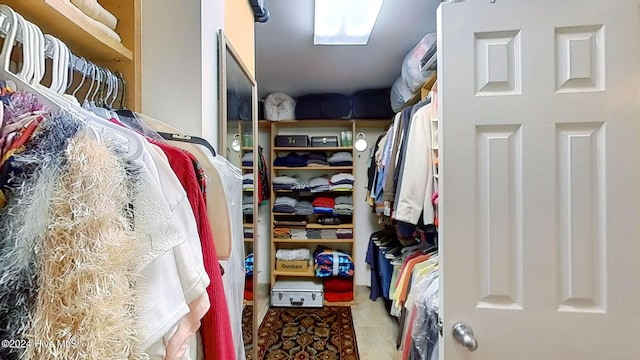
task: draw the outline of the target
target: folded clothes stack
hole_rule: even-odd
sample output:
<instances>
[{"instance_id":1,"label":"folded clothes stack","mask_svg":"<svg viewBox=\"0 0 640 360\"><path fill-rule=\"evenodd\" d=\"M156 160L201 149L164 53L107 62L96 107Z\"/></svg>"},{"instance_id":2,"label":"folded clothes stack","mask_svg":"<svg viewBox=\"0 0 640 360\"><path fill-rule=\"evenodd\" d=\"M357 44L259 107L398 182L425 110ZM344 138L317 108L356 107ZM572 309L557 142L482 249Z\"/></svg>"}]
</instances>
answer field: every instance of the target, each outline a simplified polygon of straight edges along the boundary
<instances>
[{"instance_id":1,"label":"folded clothes stack","mask_svg":"<svg viewBox=\"0 0 640 360\"><path fill-rule=\"evenodd\" d=\"M253 301L254 299L253 284L253 276L249 277L245 277L244 299L248 301Z\"/></svg>"},{"instance_id":2,"label":"folded clothes stack","mask_svg":"<svg viewBox=\"0 0 640 360\"><path fill-rule=\"evenodd\" d=\"M273 212L278 213L295 213L295 206L297 203L297 199L285 196L277 197L273 207Z\"/></svg>"},{"instance_id":3,"label":"folded clothes stack","mask_svg":"<svg viewBox=\"0 0 640 360\"><path fill-rule=\"evenodd\" d=\"M249 277L253 275L254 267L254 255L255 254L251 253L247 255L244 262L245 264L245 273L247 277Z\"/></svg>"},{"instance_id":4,"label":"folded clothes stack","mask_svg":"<svg viewBox=\"0 0 640 360\"><path fill-rule=\"evenodd\" d=\"M274 238L279 239L288 239L291 237L290 234L290 228L286 227L274 227L273 232L273 234Z\"/></svg>"},{"instance_id":5,"label":"folded clothes stack","mask_svg":"<svg viewBox=\"0 0 640 360\"><path fill-rule=\"evenodd\" d=\"M330 276L324 279L324 285L323 289L324 299L329 302L345 302L354 300L353 293L353 277Z\"/></svg>"},{"instance_id":6,"label":"folded clothes stack","mask_svg":"<svg viewBox=\"0 0 640 360\"><path fill-rule=\"evenodd\" d=\"M242 166L253 166L253 152L248 152L244 154L242 158Z\"/></svg>"},{"instance_id":7,"label":"folded clothes stack","mask_svg":"<svg viewBox=\"0 0 640 360\"><path fill-rule=\"evenodd\" d=\"M244 195L243 197L242 204L242 208L243 214L252 214L253 212L253 196L251 195Z\"/></svg>"},{"instance_id":8,"label":"folded clothes stack","mask_svg":"<svg viewBox=\"0 0 640 360\"><path fill-rule=\"evenodd\" d=\"M334 213L340 215L352 215L354 209L352 196L337 196L335 199Z\"/></svg>"},{"instance_id":9,"label":"folded clothes stack","mask_svg":"<svg viewBox=\"0 0 640 360\"><path fill-rule=\"evenodd\" d=\"M273 184L273 189L276 190L288 190L293 189L295 185L299 180L298 178L284 175L280 176L274 177L272 182Z\"/></svg>"},{"instance_id":10,"label":"folded clothes stack","mask_svg":"<svg viewBox=\"0 0 640 360\"><path fill-rule=\"evenodd\" d=\"M355 180L355 178L353 174L349 173L337 173L339 174L335 174L330 178L330 182L332 185L347 184L353 184Z\"/></svg>"},{"instance_id":11,"label":"folded clothes stack","mask_svg":"<svg viewBox=\"0 0 640 360\"><path fill-rule=\"evenodd\" d=\"M337 239L352 239L353 237L353 230L351 229L337 229L336 231L336 235Z\"/></svg>"},{"instance_id":12,"label":"folded clothes stack","mask_svg":"<svg viewBox=\"0 0 640 360\"><path fill-rule=\"evenodd\" d=\"M319 229L307 229L307 235L308 239L321 239L321 230Z\"/></svg>"},{"instance_id":13,"label":"folded clothes stack","mask_svg":"<svg viewBox=\"0 0 640 360\"><path fill-rule=\"evenodd\" d=\"M243 232L244 234L244 238L251 239L254 237L254 229L252 228L244 228Z\"/></svg>"},{"instance_id":14,"label":"folded clothes stack","mask_svg":"<svg viewBox=\"0 0 640 360\"><path fill-rule=\"evenodd\" d=\"M330 191L349 191L353 190L353 184L355 179L353 175L349 173L340 173L332 176L330 180Z\"/></svg>"},{"instance_id":15,"label":"folded clothes stack","mask_svg":"<svg viewBox=\"0 0 640 360\"><path fill-rule=\"evenodd\" d=\"M242 186L243 190L252 190L254 189L253 178L253 173L247 173L243 175L243 184Z\"/></svg>"},{"instance_id":16,"label":"folded clothes stack","mask_svg":"<svg viewBox=\"0 0 640 360\"><path fill-rule=\"evenodd\" d=\"M290 153L284 156L277 157L274 161L274 166L295 167L303 167L307 166L308 155L302 155L295 153Z\"/></svg>"},{"instance_id":17,"label":"folded clothes stack","mask_svg":"<svg viewBox=\"0 0 640 360\"><path fill-rule=\"evenodd\" d=\"M307 230L303 228L292 228L290 232L291 238L291 239L298 240L306 240L308 239L307 234Z\"/></svg>"},{"instance_id":18,"label":"folded clothes stack","mask_svg":"<svg viewBox=\"0 0 640 360\"><path fill-rule=\"evenodd\" d=\"M329 190L330 188L330 183L328 178L323 176L319 176L321 177L316 177L310 180L309 184L311 193L312 192L324 192Z\"/></svg>"},{"instance_id":19,"label":"folded clothes stack","mask_svg":"<svg viewBox=\"0 0 640 360\"><path fill-rule=\"evenodd\" d=\"M311 251L307 248L300 248L296 249L278 249L276 252L276 260L293 261L302 261L311 259Z\"/></svg>"},{"instance_id":20,"label":"folded clothes stack","mask_svg":"<svg viewBox=\"0 0 640 360\"><path fill-rule=\"evenodd\" d=\"M328 197L318 197L314 199L313 203L314 209L314 213L333 213L334 205L335 207L335 202L334 198Z\"/></svg>"},{"instance_id":21,"label":"folded clothes stack","mask_svg":"<svg viewBox=\"0 0 640 360\"><path fill-rule=\"evenodd\" d=\"M307 166L327 166L329 165L326 154L324 153L311 153L308 158L307 162Z\"/></svg>"},{"instance_id":22,"label":"folded clothes stack","mask_svg":"<svg viewBox=\"0 0 640 360\"><path fill-rule=\"evenodd\" d=\"M312 203L306 200L299 200L294 206L294 210L296 214L301 215L310 215L314 213L314 207Z\"/></svg>"},{"instance_id":23,"label":"folded clothes stack","mask_svg":"<svg viewBox=\"0 0 640 360\"><path fill-rule=\"evenodd\" d=\"M321 239L336 239L336 229L322 229L321 232L321 236L320 234Z\"/></svg>"},{"instance_id":24,"label":"folded clothes stack","mask_svg":"<svg viewBox=\"0 0 640 360\"><path fill-rule=\"evenodd\" d=\"M61 2L68 8L77 15L82 18L83 24L96 30L113 40L121 43L121 37L114 31L117 25L117 18L100 5L97 0L72 0Z\"/></svg>"},{"instance_id":25,"label":"folded clothes stack","mask_svg":"<svg viewBox=\"0 0 640 360\"><path fill-rule=\"evenodd\" d=\"M317 277L341 276L345 276L349 277L353 276L354 270L354 266L352 258L349 253L339 250L333 250L324 246L320 245L314 253L315 269L315 273Z\"/></svg>"},{"instance_id":26,"label":"folded clothes stack","mask_svg":"<svg viewBox=\"0 0 640 360\"><path fill-rule=\"evenodd\" d=\"M293 189L295 190L302 191L309 191L310 189L310 185L309 181L298 179L298 181L293 185Z\"/></svg>"},{"instance_id":27,"label":"folded clothes stack","mask_svg":"<svg viewBox=\"0 0 640 360\"><path fill-rule=\"evenodd\" d=\"M347 152L336 152L331 155L328 159L329 165L332 166L352 166L353 164L353 157L351 153Z\"/></svg>"}]
</instances>

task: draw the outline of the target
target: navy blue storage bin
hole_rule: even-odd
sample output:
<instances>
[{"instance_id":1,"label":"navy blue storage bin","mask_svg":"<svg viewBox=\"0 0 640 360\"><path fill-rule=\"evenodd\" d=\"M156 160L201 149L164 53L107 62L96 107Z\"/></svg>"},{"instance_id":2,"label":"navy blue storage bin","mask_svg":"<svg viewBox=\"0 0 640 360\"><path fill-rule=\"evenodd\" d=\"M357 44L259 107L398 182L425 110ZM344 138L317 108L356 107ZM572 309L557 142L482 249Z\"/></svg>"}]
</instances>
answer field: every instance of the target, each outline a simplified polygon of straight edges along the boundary
<instances>
[{"instance_id":1,"label":"navy blue storage bin","mask_svg":"<svg viewBox=\"0 0 640 360\"><path fill-rule=\"evenodd\" d=\"M339 94L324 93L322 94L311 94L302 96L297 99L295 113L297 119L347 119L351 118L352 101L350 96Z\"/></svg>"},{"instance_id":2,"label":"navy blue storage bin","mask_svg":"<svg viewBox=\"0 0 640 360\"><path fill-rule=\"evenodd\" d=\"M390 101L390 88L385 88L381 89L368 89L359 91L353 94L352 116L356 119L391 119L394 115Z\"/></svg>"}]
</instances>

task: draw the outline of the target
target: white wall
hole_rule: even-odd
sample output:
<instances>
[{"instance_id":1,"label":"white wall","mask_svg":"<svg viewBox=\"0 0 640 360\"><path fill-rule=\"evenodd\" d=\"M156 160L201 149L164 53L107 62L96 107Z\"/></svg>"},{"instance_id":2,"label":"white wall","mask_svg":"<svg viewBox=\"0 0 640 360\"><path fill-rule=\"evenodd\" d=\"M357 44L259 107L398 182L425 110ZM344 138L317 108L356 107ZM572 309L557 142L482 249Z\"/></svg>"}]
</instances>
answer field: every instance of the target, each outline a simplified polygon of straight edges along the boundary
<instances>
[{"instance_id":1,"label":"white wall","mask_svg":"<svg viewBox=\"0 0 640 360\"><path fill-rule=\"evenodd\" d=\"M370 273L368 266L365 262L365 258L369 241L369 237L371 233L382 228L382 225L377 224L377 216L372 212L372 208L365 202L366 194L366 187L368 179L367 170L368 172L367 162L370 149L375 146L375 142L384 129L384 125L388 125L388 121L381 121L380 127L374 128L356 128L356 133L361 132L365 134L368 146L367 150L363 152L357 152L354 161L355 171L354 201L354 210L356 215L354 219L354 223L356 235L355 254L355 281L357 285L370 285Z\"/></svg>"},{"instance_id":2,"label":"white wall","mask_svg":"<svg viewBox=\"0 0 640 360\"><path fill-rule=\"evenodd\" d=\"M142 0L141 6L142 50L142 112L167 123L189 134L203 136L217 149L217 100L218 86L217 33L219 29L224 27L224 0L187 0L178 2L167 0Z\"/></svg>"}]
</instances>

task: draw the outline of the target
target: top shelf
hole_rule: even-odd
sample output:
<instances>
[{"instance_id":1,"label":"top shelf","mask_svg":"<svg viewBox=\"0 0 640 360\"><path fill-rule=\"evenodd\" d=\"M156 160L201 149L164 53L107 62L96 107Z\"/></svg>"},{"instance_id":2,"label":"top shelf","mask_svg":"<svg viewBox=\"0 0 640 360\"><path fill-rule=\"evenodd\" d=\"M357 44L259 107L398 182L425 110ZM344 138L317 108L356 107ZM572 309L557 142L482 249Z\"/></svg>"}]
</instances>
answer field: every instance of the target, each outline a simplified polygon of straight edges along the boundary
<instances>
[{"instance_id":1,"label":"top shelf","mask_svg":"<svg viewBox=\"0 0 640 360\"><path fill-rule=\"evenodd\" d=\"M350 147L274 147L273 150L276 151L311 151L315 152L322 151L341 151L352 152L354 148Z\"/></svg>"},{"instance_id":2,"label":"top shelf","mask_svg":"<svg viewBox=\"0 0 640 360\"><path fill-rule=\"evenodd\" d=\"M70 5L61 0L6 0L5 3L28 20L40 27L45 34L52 34L64 42L74 54L86 57L94 61L133 61L133 51L127 48L121 43L108 37L94 27L92 21Z\"/></svg>"},{"instance_id":3,"label":"top shelf","mask_svg":"<svg viewBox=\"0 0 640 360\"><path fill-rule=\"evenodd\" d=\"M324 119L308 120L304 120L285 120L277 121L259 120L259 127L262 128L269 129L270 125L274 124L280 128L291 128L336 127L352 127L355 122L356 128L366 127L377 128L386 128L392 121L392 119Z\"/></svg>"}]
</instances>

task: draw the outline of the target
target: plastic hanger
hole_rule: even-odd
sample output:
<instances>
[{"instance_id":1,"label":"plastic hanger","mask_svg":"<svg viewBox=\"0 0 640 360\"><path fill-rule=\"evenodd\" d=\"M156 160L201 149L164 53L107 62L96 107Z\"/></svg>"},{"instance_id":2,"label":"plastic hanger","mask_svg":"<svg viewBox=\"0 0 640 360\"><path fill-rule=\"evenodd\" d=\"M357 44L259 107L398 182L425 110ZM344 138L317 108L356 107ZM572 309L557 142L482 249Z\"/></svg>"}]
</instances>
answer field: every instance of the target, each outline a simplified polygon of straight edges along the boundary
<instances>
[{"instance_id":1,"label":"plastic hanger","mask_svg":"<svg viewBox=\"0 0 640 360\"><path fill-rule=\"evenodd\" d=\"M20 90L29 91L35 93L39 92L24 80L24 78L18 76L9 70L10 62L10 56L16 37L18 26L18 18L16 13L11 8L6 5L0 4L0 18L3 24L2 28L5 38L0 55L0 78L6 81L10 81L15 89ZM41 104L46 105L54 111L58 111L63 110L61 106L44 95L39 99ZM26 63L30 60L24 59Z\"/></svg>"},{"instance_id":2,"label":"plastic hanger","mask_svg":"<svg viewBox=\"0 0 640 360\"><path fill-rule=\"evenodd\" d=\"M212 145L205 139L199 137L186 135L174 134L163 132L156 132L166 140L185 142L197 144L205 146L212 153L215 158L216 152Z\"/></svg>"},{"instance_id":3,"label":"plastic hanger","mask_svg":"<svg viewBox=\"0 0 640 360\"><path fill-rule=\"evenodd\" d=\"M60 60L61 56L60 51L59 44L52 39L52 36L47 34L45 37L45 56L46 56L52 59L52 64L51 73L52 71L51 83L49 87L53 92L59 92L60 83L61 81L58 69L60 65Z\"/></svg>"},{"instance_id":4,"label":"plastic hanger","mask_svg":"<svg viewBox=\"0 0 640 360\"><path fill-rule=\"evenodd\" d=\"M50 107L51 111L66 111L88 121L105 135L109 136L119 142L126 144L128 158L139 158L143 150L143 139L137 134L101 118L94 114L72 104L58 94L39 84L33 85L26 80L9 71L10 56L17 33L19 21L18 14L6 5L0 5L0 13L3 25L8 24L8 29L0 57L0 78L14 83L17 89L28 91L38 95L39 102ZM36 76L31 75L31 79L42 78L44 66L44 37L39 29L34 25L27 26L27 22L23 20L23 41L35 37L35 43L23 43L23 46L33 52L29 63L36 64L33 70Z\"/></svg>"}]
</instances>

